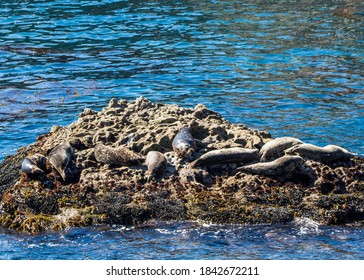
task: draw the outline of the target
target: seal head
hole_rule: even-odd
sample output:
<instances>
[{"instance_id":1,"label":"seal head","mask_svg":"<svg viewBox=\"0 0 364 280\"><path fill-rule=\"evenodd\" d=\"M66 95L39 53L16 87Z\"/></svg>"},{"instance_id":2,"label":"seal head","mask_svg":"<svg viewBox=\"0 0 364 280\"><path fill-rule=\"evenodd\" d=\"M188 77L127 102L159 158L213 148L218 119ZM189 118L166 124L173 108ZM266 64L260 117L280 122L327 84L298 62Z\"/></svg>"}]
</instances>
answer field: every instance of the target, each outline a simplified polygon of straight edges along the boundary
<instances>
[{"instance_id":1,"label":"seal head","mask_svg":"<svg viewBox=\"0 0 364 280\"><path fill-rule=\"evenodd\" d=\"M74 154L74 150L68 142L63 142L65 143L60 144L53 148L48 157L48 160L51 165L56 169L61 176L64 181L66 180L66 175L65 171L72 158Z\"/></svg>"},{"instance_id":2,"label":"seal head","mask_svg":"<svg viewBox=\"0 0 364 280\"><path fill-rule=\"evenodd\" d=\"M149 174L148 181L149 181L152 177L161 175L165 169L167 165L167 160L165 156L160 152L156 151L149 151L146 157L145 164L147 165Z\"/></svg>"},{"instance_id":3,"label":"seal head","mask_svg":"<svg viewBox=\"0 0 364 280\"><path fill-rule=\"evenodd\" d=\"M186 158L194 152L196 148L196 144L195 140L192 136L188 128L182 128L176 135L172 142L172 146L174 151L177 155L178 157L182 158Z\"/></svg>"},{"instance_id":4,"label":"seal head","mask_svg":"<svg viewBox=\"0 0 364 280\"><path fill-rule=\"evenodd\" d=\"M21 170L28 175L36 175L43 174L46 167L46 157L40 154L35 154L30 156L29 156L24 159L21 166Z\"/></svg>"},{"instance_id":5,"label":"seal head","mask_svg":"<svg viewBox=\"0 0 364 280\"><path fill-rule=\"evenodd\" d=\"M29 159L27 158L25 158L22 163L21 168L22 171L28 175L37 175L42 174L45 172L39 168L36 164Z\"/></svg>"}]
</instances>

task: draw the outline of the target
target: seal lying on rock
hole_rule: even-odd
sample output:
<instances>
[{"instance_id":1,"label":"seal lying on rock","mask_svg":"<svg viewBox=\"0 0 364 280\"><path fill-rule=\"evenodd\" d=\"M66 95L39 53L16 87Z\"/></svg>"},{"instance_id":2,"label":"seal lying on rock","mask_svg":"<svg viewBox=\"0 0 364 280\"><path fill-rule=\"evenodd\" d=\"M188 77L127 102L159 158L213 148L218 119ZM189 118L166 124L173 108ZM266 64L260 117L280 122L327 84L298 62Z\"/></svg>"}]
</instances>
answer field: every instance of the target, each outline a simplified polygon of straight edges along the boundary
<instances>
[{"instance_id":1,"label":"seal lying on rock","mask_svg":"<svg viewBox=\"0 0 364 280\"><path fill-rule=\"evenodd\" d=\"M218 150L209 151L191 163L189 167L193 168L200 166L217 164L238 163L247 163L259 160L258 151L257 149L249 149L243 148L236 147L232 148L229 148Z\"/></svg>"},{"instance_id":2,"label":"seal lying on rock","mask_svg":"<svg viewBox=\"0 0 364 280\"><path fill-rule=\"evenodd\" d=\"M57 145L50 153L48 157L48 160L51 165L56 169L61 176L64 181L66 180L66 176L65 171L74 154L74 151L72 147L68 142L64 142L64 143Z\"/></svg>"},{"instance_id":3,"label":"seal lying on rock","mask_svg":"<svg viewBox=\"0 0 364 280\"><path fill-rule=\"evenodd\" d=\"M331 163L337 161L343 160L347 160L355 156L345 149L341 147L333 145L328 145L324 147L320 147L310 144L301 144L292 147L286 150L285 149L285 153L291 155L299 155L306 158L324 163Z\"/></svg>"},{"instance_id":4,"label":"seal lying on rock","mask_svg":"<svg viewBox=\"0 0 364 280\"><path fill-rule=\"evenodd\" d=\"M305 162L303 158L299 156L289 156L287 155L270 162L262 162L241 167L237 168L237 171L242 171L248 173L259 175L273 176L277 176L292 173L295 169L299 168L304 165Z\"/></svg>"},{"instance_id":5,"label":"seal lying on rock","mask_svg":"<svg viewBox=\"0 0 364 280\"><path fill-rule=\"evenodd\" d=\"M40 154L36 154L29 156L24 159L21 166L21 170L28 175L37 175L42 174L44 173L43 169L45 169L46 165L46 157Z\"/></svg>"},{"instance_id":6,"label":"seal lying on rock","mask_svg":"<svg viewBox=\"0 0 364 280\"><path fill-rule=\"evenodd\" d=\"M124 147L119 147L115 148L106 146L102 144L97 144L94 149L94 154L96 161L101 163L115 165L124 166L137 165L142 164L144 160L145 159L134 152Z\"/></svg>"},{"instance_id":7,"label":"seal lying on rock","mask_svg":"<svg viewBox=\"0 0 364 280\"><path fill-rule=\"evenodd\" d=\"M296 138L290 137L280 137L266 143L261 149L259 153L261 157L261 161L268 161L272 159L276 159L282 156L283 155L285 150L295 145L304 143L302 141Z\"/></svg>"},{"instance_id":8,"label":"seal lying on rock","mask_svg":"<svg viewBox=\"0 0 364 280\"><path fill-rule=\"evenodd\" d=\"M160 152L156 151L149 151L146 157L145 164L147 165L149 174L148 181L154 176L160 175L164 170L165 169L167 164L167 160L165 156Z\"/></svg>"},{"instance_id":9,"label":"seal lying on rock","mask_svg":"<svg viewBox=\"0 0 364 280\"><path fill-rule=\"evenodd\" d=\"M207 186L211 186L215 181L213 177L206 171L202 169L184 168L182 168L179 172L179 177L180 181L184 184L191 184L191 182L199 183L204 185Z\"/></svg>"},{"instance_id":10,"label":"seal lying on rock","mask_svg":"<svg viewBox=\"0 0 364 280\"><path fill-rule=\"evenodd\" d=\"M177 156L181 158L185 158L192 154L196 148L196 143L190 132L188 128L182 128L176 135L173 140L172 145L174 151L177 155Z\"/></svg>"}]
</instances>

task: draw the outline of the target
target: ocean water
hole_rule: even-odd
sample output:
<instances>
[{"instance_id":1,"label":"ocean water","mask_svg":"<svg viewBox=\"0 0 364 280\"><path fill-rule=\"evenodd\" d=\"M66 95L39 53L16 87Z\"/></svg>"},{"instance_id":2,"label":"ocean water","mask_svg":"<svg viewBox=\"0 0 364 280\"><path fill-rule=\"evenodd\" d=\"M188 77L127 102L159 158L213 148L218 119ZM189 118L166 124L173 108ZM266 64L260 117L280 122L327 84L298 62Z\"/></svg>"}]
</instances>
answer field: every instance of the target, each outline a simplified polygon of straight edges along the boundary
<instances>
[{"instance_id":1,"label":"ocean water","mask_svg":"<svg viewBox=\"0 0 364 280\"><path fill-rule=\"evenodd\" d=\"M85 107L100 110L113 97L132 100L142 95L154 102L173 103L189 108L201 103L218 112L230 121L244 124L251 128L269 131L273 137L292 136L317 145L337 144L363 156L364 130L364 8L360 1L328 0L264 0L197 1L89 0L76 1L62 0L30 0L26 1L0 1L0 160L16 151L20 147L34 142L38 135L48 132L53 125L67 125L76 120ZM202 258L223 259L363 259L364 228L320 226L308 221L285 225L265 226L227 226L207 225L190 222L178 223L158 223L152 228L132 228L116 227L71 229L60 233L46 233L38 235L24 235L0 230L0 259L198 259ZM352 2L356 8L352 16L338 15L334 10Z\"/></svg>"},{"instance_id":2,"label":"ocean water","mask_svg":"<svg viewBox=\"0 0 364 280\"><path fill-rule=\"evenodd\" d=\"M364 259L364 228L338 227L321 226L312 221L303 219L303 220L290 224L272 226L268 225L255 225L251 226L235 225L224 226L189 222L155 223L154 227L140 228L117 226L70 229L64 232L46 233L35 235L25 235L0 231L0 259L43 260L152 260L205 260L228 259L238 260L242 259L255 260L260 259L267 260L271 259L282 260L330 260L334 259L347 260L353 260Z\"/></svg>"}]
</instances>

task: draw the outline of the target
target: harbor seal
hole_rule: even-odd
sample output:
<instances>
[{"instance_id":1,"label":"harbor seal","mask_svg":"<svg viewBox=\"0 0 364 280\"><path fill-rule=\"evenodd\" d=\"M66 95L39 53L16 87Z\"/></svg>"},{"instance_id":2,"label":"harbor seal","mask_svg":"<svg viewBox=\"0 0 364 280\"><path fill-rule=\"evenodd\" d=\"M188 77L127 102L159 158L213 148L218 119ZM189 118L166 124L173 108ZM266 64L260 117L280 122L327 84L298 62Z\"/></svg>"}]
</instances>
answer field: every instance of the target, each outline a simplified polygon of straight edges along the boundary
<instances>
[{"instance_id":1,"label":"harbor seal","mask_svg":"<svg viewBox=\"0 0 364 280\"><path fill-rule=\"evenodd\" d=\"M29 156L24 159L21 166L21 170L28 175L36 175L43 174L46 167L46 157L40 154L35 154L30 156Z\"/></svg>"},{"instance_id":2,"label":"harbor seal","mask_svg":"<svg viewBox=\"0 0 364 280\"><path fill-rule=\"evenodd\" d=\"M196 143L190 132L188 128L182 128L176 135L173 140L172 142L172 146L174 151L177 155L177 156L181 158L185 158L192 154L195 151L196 147Z\"/></svg>"},{"instance_id":3,"label":"harbor seal","mask_svg":"<svg viewBox=\"0 0 364 280\"><path fill-rule=\"evenodd\" d=\"M284 151L289 148L295 145L304 143L302 141L296 138L290 137L280 137L275 139L264 144L259 153L261 158L263 162L276 159L284 155Z\"/></svg>"},{"instance_id":4,"label":"harbor seal","mask_svg":"<svg viewBox=\"0 0 364 280\"><path fill-rule=\"evenodd\" d=\"M302 167L305 162L303 158L299 156L292 156L286 155L273 161L269 162L261 162L249 165L244 166L237 168L237 171L242 171L248 173L259 175L273 176L277 176L292 173L296 169Z\"/></svg>"},{"instance_id":5,"label":"harbor seal","mask_svg":"<svg viewBox=\"0 0 364 280\"><path fill-rule=\"evenodd\" d=\"M331 163L337 161L344 160L348 160L354 156L354 154L341 147L333 145L328 145L324 147L321 147L310 144L300 144L292 147L286 150L285 149L285 153L289 155L299 155L302 157L324 163Z\"/></svg>"},{"instance_id":6,"label":"harbor seal","mask_svg":"<svg viewBox=\"0 0 364 280\"><path fill-rule=\"evenodd\" d=\"M157 176L162 174L161 173L165 170L167 164L167 160L165 156L160 152L156 151L149 151L147 155L145 161L146 166L147 164L149 176L148 177L148 182L153 176Z\"/></svg>"},{"instance_id":7,"label":"harbor seal","mask_svg":"<svg viewBox=\"0 0 364 280\"><path fill-rule=\"evenodd\" d=\"M48 159L49 163L56 169L61 176L64 182L66 179L66 175L65 171L74 154L74 151L72 147L69 142L63 142L52 149L52 150L49 154Z\"/></svg>"},{"instance_id":8,"label":"harbor seal","mask_svg":"<svg viewBox=\"0 0 364 280\"><path fill-rule=\"evenodd\" d=\"M191 163L190 166L192 168L199 166L219 164L236 163L247 163L259 160L258 151L257 149L249 149L237 147L232 147L234 148L229 148L218 150L209 151Z\"/></svg>"},{"instance_id":9,"label":"harbor seal","mask_svg":"<svg viewBox=\"0 0 364 280\"><path fill-rule=\"evenodd\" d=\"M180 182L183 184L187 184L196 183L202 184L206 186L210 186L216 182L214 178L205 170L201 169L197 169L189 168L183 167L185 168L180 169L178 173Z\"/></svg>"},{"instance_id":10,"label":"harbor seal","mask_svg":"<svg viewBox=\"0 0 364 280\"><path fill-rule=\"evenodd\" d=\"M144 158L132 151L125 147L119 147L115 148L104 145L100 143L94 147L94 154L96 161L101 163L121 166L140 165L144 160Z\"/></svg>"}]
</instances>

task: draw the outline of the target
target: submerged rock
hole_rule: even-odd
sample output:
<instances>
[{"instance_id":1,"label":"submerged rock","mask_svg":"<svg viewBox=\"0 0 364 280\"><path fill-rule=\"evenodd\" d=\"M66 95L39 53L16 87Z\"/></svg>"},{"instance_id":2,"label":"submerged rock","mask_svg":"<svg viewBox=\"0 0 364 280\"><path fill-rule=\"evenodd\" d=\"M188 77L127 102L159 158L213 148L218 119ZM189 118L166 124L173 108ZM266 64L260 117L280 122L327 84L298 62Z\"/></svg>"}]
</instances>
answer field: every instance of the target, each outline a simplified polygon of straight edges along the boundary
<instances>
[{"instance_id":1,"label":"submerged rock","mask_svg":"<svg viewBox=\"0 0 364 280\"><path fill-rule=\"evenodd\" d=\"M4 227L26 232L37 232L50 229L59 230L72 226L83 226L101 224L127 224L137 225L149 220L198 220L217 223L279 223L292 221L297 218L310 219L318 223L333 224L344 224L364 221L364 159L358 156L323 162L313 157L303 159L298 168L282 168L283 172L248 172L253 167L269 167L269 161L263 164L257 153L267 143L273 141L269 133L250 129L243 125L230 123L219 114L199 104L193 109L154 103L142 97L130 102L114 99L100 112L87 109L79 115L79 119L68 126L52 128L49 133L39 136L34 144L20 148L17 154L6 157L0 165L0 224ZM36 176L21 171L22 162L33 155L40 154L49 159L56 146L65 142L70 143L74 152L65 170L64 181L48 162ZM173 139L182 127L188 127L195 144L189 156L181 158L174 150ZM238 158L245 155L247 151L253 151L254 158L248 160ZM281 151L270 160L280 155Z\"/></svg>"}]
</instances>

